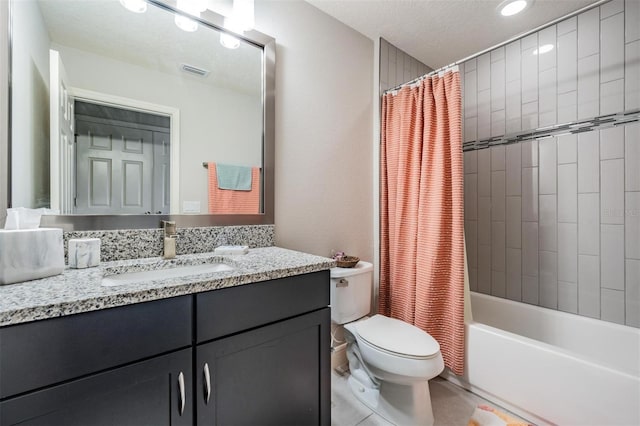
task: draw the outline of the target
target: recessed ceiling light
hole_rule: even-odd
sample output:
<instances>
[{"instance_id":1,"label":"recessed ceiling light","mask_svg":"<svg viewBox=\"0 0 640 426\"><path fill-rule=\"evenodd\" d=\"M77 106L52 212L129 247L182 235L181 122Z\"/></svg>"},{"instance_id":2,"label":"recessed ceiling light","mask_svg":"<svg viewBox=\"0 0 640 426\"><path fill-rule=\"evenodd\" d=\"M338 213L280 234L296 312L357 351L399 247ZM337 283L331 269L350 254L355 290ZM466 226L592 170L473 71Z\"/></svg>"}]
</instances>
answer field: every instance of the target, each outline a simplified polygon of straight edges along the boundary
<instances>
[{"instance_id":1,"label":"recessed ceiling light","mask_svg":"<svg viewBox=\"0 0 640 426\"><path fill-rule=\"evenodd\" d=\"M552 44L546 44L539 47L539 48L534 50L533 54L535 55L539 55L547 53L554 49L554 45Z\"/></svg>"},{"instance_id":2,"label":"recessed ceiling light","mask_svg":"<svg viewBox=\"0 0 640 426\"><path fill-rule=\"evenodd\" d=\"M533 0L504 0L497 8L501 15L506 17L515 15L523 11L530 6Z\"/></svg>"}]
</instances>

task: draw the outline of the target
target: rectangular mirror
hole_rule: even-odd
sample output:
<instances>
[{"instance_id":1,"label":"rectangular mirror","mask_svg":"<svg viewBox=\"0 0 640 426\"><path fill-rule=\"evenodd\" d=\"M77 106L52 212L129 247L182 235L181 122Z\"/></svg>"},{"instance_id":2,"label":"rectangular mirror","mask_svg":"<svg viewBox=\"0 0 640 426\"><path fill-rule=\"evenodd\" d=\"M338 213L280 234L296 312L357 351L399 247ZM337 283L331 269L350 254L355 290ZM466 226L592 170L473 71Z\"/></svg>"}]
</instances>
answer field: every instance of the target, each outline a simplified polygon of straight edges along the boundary
<instances>
[{"instance_id":1,"label":"rectangular mirror","mask_svg":"<svg viewBox=\"0 0 640 426\"><path fill-rule=\"evenodd\" d=\"M57 209L65 219L48 218L52 222L103 223L122 215L149 216L159 215L208 214L194 222L216 224L273 223L273 145L274 39L252 30L239 37L222 29L223 17L207 9L195 16L179 11L173 1L81 0L9 0L11 34L10 165L9 206ZM155 228L161 217L128 219L127 223L148 223ZM217 2L204 0L201 5L215 9ZM132 3L145 10L132 11L125 7ZM89 220L71 216L103 216Z\"/></svg>"}]
</instances>

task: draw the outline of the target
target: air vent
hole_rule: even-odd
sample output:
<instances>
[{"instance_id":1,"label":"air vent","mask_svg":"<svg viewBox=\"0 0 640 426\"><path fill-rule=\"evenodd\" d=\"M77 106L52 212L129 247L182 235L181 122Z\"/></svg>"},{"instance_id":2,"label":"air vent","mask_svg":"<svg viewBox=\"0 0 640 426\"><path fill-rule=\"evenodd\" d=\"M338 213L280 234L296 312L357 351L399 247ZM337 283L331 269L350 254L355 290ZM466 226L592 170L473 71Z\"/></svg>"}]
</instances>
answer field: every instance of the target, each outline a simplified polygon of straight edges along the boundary
<instances>
[{"instance_id":1,"label":"air vent","mask_svg":"<svg viewBox=\"0 0 640 426\"><path fill-rule=\"evenodd\" d=\"M206 77L211 72L191 65L185 64L180 64L180 69L186 72L197 75L202 77Z\"/></svg>"}]
</instances>

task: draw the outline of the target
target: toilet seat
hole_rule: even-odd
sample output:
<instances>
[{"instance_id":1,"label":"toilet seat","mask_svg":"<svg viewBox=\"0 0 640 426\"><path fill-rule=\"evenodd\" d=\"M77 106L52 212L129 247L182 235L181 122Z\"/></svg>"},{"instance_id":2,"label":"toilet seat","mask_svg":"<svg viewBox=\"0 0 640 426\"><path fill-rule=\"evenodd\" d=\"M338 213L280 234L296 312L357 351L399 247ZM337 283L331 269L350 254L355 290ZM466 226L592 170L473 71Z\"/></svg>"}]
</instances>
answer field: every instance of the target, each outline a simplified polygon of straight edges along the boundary
<instances>
[{"instance_id":1,"label":"toilet seat","mask_svg":"<svg viewBox=\"0 0 640 426\"><path fill-rule=\"evenodd\" d=\"M367 320L356 322L355 328L362 342L382 352L398 357L421 360L431 359L440 353L440 348L438 343L432 336L420 329L412 325L399 320L380 315L375 315Z\"/></svg>"}]
</instances>

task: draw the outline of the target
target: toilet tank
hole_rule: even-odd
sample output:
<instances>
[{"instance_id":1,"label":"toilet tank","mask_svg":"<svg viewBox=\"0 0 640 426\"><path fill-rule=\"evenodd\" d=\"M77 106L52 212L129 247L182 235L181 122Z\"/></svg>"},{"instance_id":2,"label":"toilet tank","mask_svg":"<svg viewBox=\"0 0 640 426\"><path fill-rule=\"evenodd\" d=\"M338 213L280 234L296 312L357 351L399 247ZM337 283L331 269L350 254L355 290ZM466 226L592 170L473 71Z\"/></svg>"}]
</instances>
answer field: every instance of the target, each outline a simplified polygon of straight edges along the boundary
<instances>
[{"instance_id":1,"label":"toilet tank","mask_svg":"<svg viewBox=\"0 0 640 426\"><path fill-rule=\"evenodd\" d=\"M353 268L332 268L330 271L331 283L330 291L331 317L332 321L338 324L342 324L347 323L368 315L371 309L372 295L372 279L373 265L370 263L361 261Z\"/></svg>"}]
</instances>

